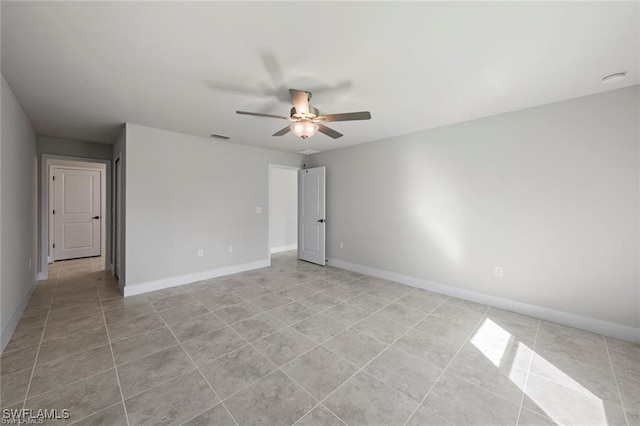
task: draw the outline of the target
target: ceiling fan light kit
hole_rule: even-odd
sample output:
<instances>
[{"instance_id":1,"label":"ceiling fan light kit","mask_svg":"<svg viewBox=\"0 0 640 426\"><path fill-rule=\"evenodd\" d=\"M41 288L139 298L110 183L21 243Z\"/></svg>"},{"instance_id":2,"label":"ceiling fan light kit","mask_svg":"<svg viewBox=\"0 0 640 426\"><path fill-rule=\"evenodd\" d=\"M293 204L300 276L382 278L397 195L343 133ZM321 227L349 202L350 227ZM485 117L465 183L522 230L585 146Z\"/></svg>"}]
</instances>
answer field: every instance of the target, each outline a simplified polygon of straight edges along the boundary
<instances>
[{"instance_id":1,"label":"ceiling fan light kit","mask_svg":"<svg viewBox=\"0 0 640 426\"><path fill-rule=\"evenodd\" d=\"M294 123L273 134L273 136L282 136L290 132L290 131L301 138L306 139L314 135L319 131L324 134L334 139L342 137L342 134L320 123L323 122L348 121L361 120L369 120L371 116L370 112L366 111L325 115L321 115L318 109L308 104L312 96L311 92L289 89L292 102L294 105L290 112L290 116L286 117L268 114L248 112L244 111L236 111L236 114L283 119Z\"/></svg>"},{"instance_id":2,"label":"ceiling fan light kit","mask_svg":"<svg viewBox=\"0 0 640 426\"><path fill-rule=\"evenodd\" d=\"M307 120L298 121L291 125L290 128L293 133L303 139L310 137L316 134L319 128L317 124Z\"/></svg>"}]
</instances>

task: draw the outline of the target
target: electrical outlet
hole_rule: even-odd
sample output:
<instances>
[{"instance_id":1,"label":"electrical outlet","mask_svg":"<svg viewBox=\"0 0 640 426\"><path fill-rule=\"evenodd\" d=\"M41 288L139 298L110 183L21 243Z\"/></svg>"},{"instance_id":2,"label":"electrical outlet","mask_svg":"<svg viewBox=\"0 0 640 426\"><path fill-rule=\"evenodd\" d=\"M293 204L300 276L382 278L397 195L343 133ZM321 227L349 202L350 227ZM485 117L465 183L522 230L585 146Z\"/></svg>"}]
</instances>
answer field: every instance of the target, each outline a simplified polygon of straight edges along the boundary
<instances>
[{"instance_id":1,"label":"electrical outlet","mask_svg":"<svg viewBox=\"0 0 640 426\"><path fill-rule=\"evenodd\" d=\"M339 248L342 249L344 248L344 244L343 242L339 242Z\"/></svg>"},{"instance_id":2,"label":"electrical outlet","mask_svg":"<svg viewBox=\"0 0 640 426\"><path fill-rule=\"evenodd\" d=\"M256 214L261 214L262 212L262 207L256 207Z\"/></svg>"},{"instance_id":3,"label":"electrical outlet","mask_svg":"<svg viewBox=\"0 0 640 426\"><path fill-rule=\"evenodd\" d=\"M501 266L495 266L494 271L496 277L503 277L503 267Z\"/></svg>"},{"instance_id":4,"label":"electrical outlet","mask_svg":"<svg viewBox=\"0 0 640 426\"><path fill-rule=\"evenodd\" d=\"M228 254L229 253L232 253L233 252L233 248L230 244L227 249Z\"/></svg>"},{"instance_id":5,"label":"electrical outlet","mask_svg":"<svg viewBox=\"0 0 640 426\"><path fill-rule=\"evenodd\" d=\"M201 258L202 257L204 256L204 252L203 249L198 249L197 252L197 256Z\"/></svg>"}]
</instances>

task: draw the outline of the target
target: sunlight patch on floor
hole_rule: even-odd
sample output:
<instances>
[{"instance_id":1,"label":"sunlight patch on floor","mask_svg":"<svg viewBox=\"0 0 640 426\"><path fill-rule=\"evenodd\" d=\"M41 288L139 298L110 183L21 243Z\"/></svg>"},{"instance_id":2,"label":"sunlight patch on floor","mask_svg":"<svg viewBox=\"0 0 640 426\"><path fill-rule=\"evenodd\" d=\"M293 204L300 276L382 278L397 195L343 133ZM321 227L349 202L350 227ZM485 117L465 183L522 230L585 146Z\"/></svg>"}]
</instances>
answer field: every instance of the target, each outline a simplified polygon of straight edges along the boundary
<instances>
[{"instance_id":1,"label":"sunlight patch on floor","mask_svg":"<svg viewBox=\"0 0 640 426\"><path fill-rule=\"evenodd\" d=\"M483 353L496 367L500 367L501 361L512 339L511 334L506 331L490 319L485 319L482 324L471 339L471 343Z\"/></svg>"},{"instance_id":2,"label":"sunlight patch on floor","mask_svg":"<svg viewBox=\"0 0 640 426\"><path fill-rule=\"evenodd\" d=\"M499 369L508 361L512 363L508 376L543 413L555 422L562 424L592 424L605 425L609 424L602 399L593 394L590 390L538 354L490 319L486 318L470 340L473 345L493 364ZM532 355L536 357L537 362L541 362L549 377L543 377L529 373L529 378L526 382L522 380L522 367L528 368Z\"/></svg>"}]
</instances>

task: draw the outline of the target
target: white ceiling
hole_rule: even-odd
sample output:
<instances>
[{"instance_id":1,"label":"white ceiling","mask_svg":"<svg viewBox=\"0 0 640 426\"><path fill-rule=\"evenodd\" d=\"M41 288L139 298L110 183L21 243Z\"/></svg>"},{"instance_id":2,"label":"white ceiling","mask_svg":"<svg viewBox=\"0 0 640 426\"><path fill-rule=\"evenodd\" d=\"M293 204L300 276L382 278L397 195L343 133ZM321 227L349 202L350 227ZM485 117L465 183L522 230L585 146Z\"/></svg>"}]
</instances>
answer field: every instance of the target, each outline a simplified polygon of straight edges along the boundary
<instances>
[{"instance_id":1,"label":"white ceiling","mask_svg":"<svg viewBox=\"0 0 640 426\"><path fill-rule=\"evenodd\" d=\"M325 113L370 110L371 121L330 123L346 136L335 141L320 133L307 141L306 148L323 151L618 88L639 83L639 2L498 3L266 2L253 3L171 2L115 3L111 2L2 2L2 71L39 135L112 143L123 121L202 136L217 133L232 136L232 142L294 152L305 148L303 141L291 134L278 138L269 136L286 125L286 121L235 115L235 109L285 115L289 114L288 88L313 91L312 104ZM623 82L606 85L600 81L604 75L623 70L629 73Z\"/></svg>"}]
</instances>

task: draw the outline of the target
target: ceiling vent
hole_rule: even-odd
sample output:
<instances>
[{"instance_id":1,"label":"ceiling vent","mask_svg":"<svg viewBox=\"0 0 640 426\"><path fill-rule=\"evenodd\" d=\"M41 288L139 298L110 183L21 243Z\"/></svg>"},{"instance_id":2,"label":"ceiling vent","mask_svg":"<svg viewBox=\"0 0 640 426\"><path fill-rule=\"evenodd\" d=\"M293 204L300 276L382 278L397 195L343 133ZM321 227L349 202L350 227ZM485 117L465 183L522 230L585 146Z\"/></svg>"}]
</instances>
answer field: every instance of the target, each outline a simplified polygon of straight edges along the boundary
<instances>
[{"instance_id":1,"label":"ceiling vent","mask_svg":"<svg viewBox=\"0 0 640 426\"><path fill-rule=\"evenodd\" d=\"M619 72L608 75L602 78L602 82L606 84L620 81L626 78L627 72L625 71L621 71L623 72Z\"/></svg>"},{"instance_id":2,"label":"ceiling vent","mask_svg":"<svg viewBox=\"0 0 640 426\"><path fill-rule=\"evenodd\" d=\"M306 150L299 151L298 154L302 154L305 155L312 154L320 152L315 150L309 149L304 149Z\"/></svg>"},{"instance_id":3,"label":"ceiling vent","mask_svg":"<svg viewBox=\"0 0 640 426\"><path fill-rule=\"evenodd\" d=\"M213 133L209 135L210 138L214 138L218 139L225 140L225 141L231 139L231 137L229 136L218 134Z\"/></svg>"}]
</instances>

